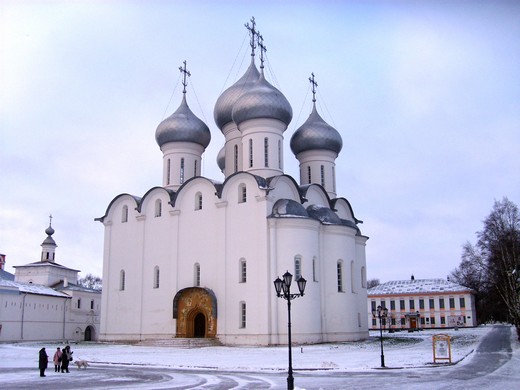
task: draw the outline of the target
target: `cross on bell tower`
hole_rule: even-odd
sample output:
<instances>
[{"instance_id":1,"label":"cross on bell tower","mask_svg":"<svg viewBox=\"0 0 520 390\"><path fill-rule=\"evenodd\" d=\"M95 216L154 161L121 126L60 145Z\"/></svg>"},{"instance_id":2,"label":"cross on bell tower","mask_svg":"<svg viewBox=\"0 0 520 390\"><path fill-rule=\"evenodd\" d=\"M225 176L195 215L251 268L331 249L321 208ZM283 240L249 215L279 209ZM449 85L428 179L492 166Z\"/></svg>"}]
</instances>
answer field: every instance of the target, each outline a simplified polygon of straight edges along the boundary
<instances>
[{"instance_id":1,"label":"cross on bell tower","mask_svg":"<svg viewBox=\"0 0 520 390\"><path fill-rule=\"evenodd\" d=\"M187 70L186 65L186 60L183 61L183 66L179 67L180 72L183 73L183 82L182 80L183 88L183 94L186 94L187 81L187 77L191 76L191 73Z\"/></svg>"},{"instance_id":2,"label":"cross on bell tower","mask_svg":"<svg viewBox=\"0 0 520 390\"><path fill-rule=\"evenodd\" d=\"M315 80L315 76L313 72L311 73L311 77L309 77L309 80L312 86L312 89L313 98L312 100L314 104L316 101L316 88L318 85L318 84Z\"/></svg>"}]
</instances>

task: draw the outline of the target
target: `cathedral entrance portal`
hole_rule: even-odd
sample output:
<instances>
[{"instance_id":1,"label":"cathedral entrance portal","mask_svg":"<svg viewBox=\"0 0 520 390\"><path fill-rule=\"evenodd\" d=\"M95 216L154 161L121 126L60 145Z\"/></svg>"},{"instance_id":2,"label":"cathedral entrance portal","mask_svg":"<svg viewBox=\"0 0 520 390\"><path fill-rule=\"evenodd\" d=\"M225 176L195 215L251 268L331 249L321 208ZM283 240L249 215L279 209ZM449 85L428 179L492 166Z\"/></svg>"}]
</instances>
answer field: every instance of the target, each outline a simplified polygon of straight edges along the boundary
<instances>
[{"instance_id":1,"label":"cathedral entrance portal","mask_svg":"<svg viewBox=\"0 0 520 390\"><path fill-rule=\"evenodd\" d=\"M216 297L211 290L197 287L191 287L179 291L175 296L173 303L173 318L177 318L176 325L176 337L199 338L212 338L216 337L217 313Z\"/></svg>"}]
</instances>

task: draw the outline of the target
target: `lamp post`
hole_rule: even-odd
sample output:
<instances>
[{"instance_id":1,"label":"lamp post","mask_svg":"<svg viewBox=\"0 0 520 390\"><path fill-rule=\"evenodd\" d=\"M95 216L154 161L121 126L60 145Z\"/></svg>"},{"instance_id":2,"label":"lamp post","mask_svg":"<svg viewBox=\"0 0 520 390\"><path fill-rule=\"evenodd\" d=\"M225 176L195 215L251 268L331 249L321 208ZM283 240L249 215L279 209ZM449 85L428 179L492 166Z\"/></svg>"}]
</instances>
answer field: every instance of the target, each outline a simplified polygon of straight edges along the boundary
<instances>
[{"instance_id":1,"label":"lamp post","mask_svg":"<svg viewBox=\"0 0 520 390\"><path fill-rule=\"evenodd\" d=\"M299 293L293 294L289 293L293 275L287 271L283 276L283 279L277 278L274 282L277 297L287 300L288 316L288 340L289 362L287 382L287 390L294 390L294 381L292 369L292 361L291 338L291 300L303 296L306 284L306 281L302 276L296 281L299 289Z\"/></svg>"},{"instance_id":2,"label":"lamp post","mask_svg":"<svg viewBox=\"0 0 520 390\"><path fill-rule=\"evenodd\" d=\"M385 367L384 356L383 344L382 327L383 323L386 323L386 319L388 315L388 310L387 308L383 308L380 306L378 306L377 309L372 311L373 317L380 319L379 320L380 334L381 356L381 367Z\"/></svg>"}]
</instances>

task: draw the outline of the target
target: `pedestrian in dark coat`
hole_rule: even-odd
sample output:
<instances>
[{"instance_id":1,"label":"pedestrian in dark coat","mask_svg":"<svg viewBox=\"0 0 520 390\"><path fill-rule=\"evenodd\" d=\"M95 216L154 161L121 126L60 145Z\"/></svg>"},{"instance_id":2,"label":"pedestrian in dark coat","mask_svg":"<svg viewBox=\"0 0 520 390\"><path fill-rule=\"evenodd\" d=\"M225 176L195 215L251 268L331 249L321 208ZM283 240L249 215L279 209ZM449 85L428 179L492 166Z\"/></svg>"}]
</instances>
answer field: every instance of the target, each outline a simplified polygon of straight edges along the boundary
<instances>
[{"instance_id":1,"label":"pedestrian in dark coat","mask_svg":"<svg viewBox=\"0 0 520 390\"><path fill-rule=\"evenodd\" d=\"M39 352L39 363L40 377L45 377L45 371L47 367L48 363L48 356L44 347Z\"/></svg>"},{"instance_id":2,"label":"pedestrian in dark coat","mask_svg":"<svg viewBox=\"0 0 520 390\"><path fill-rule=\"evenodd\" d=\"M72 359L72 351L70 350L70 346L67 345L67 346L63 348L62 352L61 371L62 373L67 372L65 373L69 373L69 363Z\"/></svg>"}]
</instances>

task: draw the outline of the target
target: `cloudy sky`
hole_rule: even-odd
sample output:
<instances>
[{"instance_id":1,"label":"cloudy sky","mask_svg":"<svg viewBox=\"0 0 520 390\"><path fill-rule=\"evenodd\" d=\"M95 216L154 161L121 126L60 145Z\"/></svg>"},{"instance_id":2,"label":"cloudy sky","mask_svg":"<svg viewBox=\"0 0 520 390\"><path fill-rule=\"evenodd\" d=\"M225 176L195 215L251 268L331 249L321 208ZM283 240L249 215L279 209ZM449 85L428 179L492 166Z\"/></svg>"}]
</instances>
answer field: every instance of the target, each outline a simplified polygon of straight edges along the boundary
<instances>
[{"instance_id":1,"label":"cloudy sky","mask_svg":"<svg viewBox=\"0 0 520 390\"><path fill-rule=\"evenodd\" d=\"M357 218L363 220L362 232L370 237L367 247L368 277L386 280L445 277L460 262L461 246L468 240L472 242L494 203L505 196L520 206L520 2L496 1L232 1L49 1L1 0L0 9L0 252L7 255L7 271L14 272L12 266L38 261L50 213L53 217L58 263L96 275L102 275L103 225L93 219L103 215L110 201L121 192L142 196L149 188L162 184L162 154L154 139L156 126L176 109L182 96L178 68L186 59L191 75L187 99L194 113L206 122L212 131L212 140L204 156L203 175L218 180L224 179L214 160L225 139L213 121L213 107L220 93L242 75L250 59L245 24L253 15L267 47L267 79L284 93L293 107L293 120L285 134L285 172L298 178L298 165L289 147L289 138L306 119L312 106L308 78L313 71L318 82L318 109L326 121L341 133L344 145L337 162L338 195L349 199Z\"/></svg>"}]
</instances>

